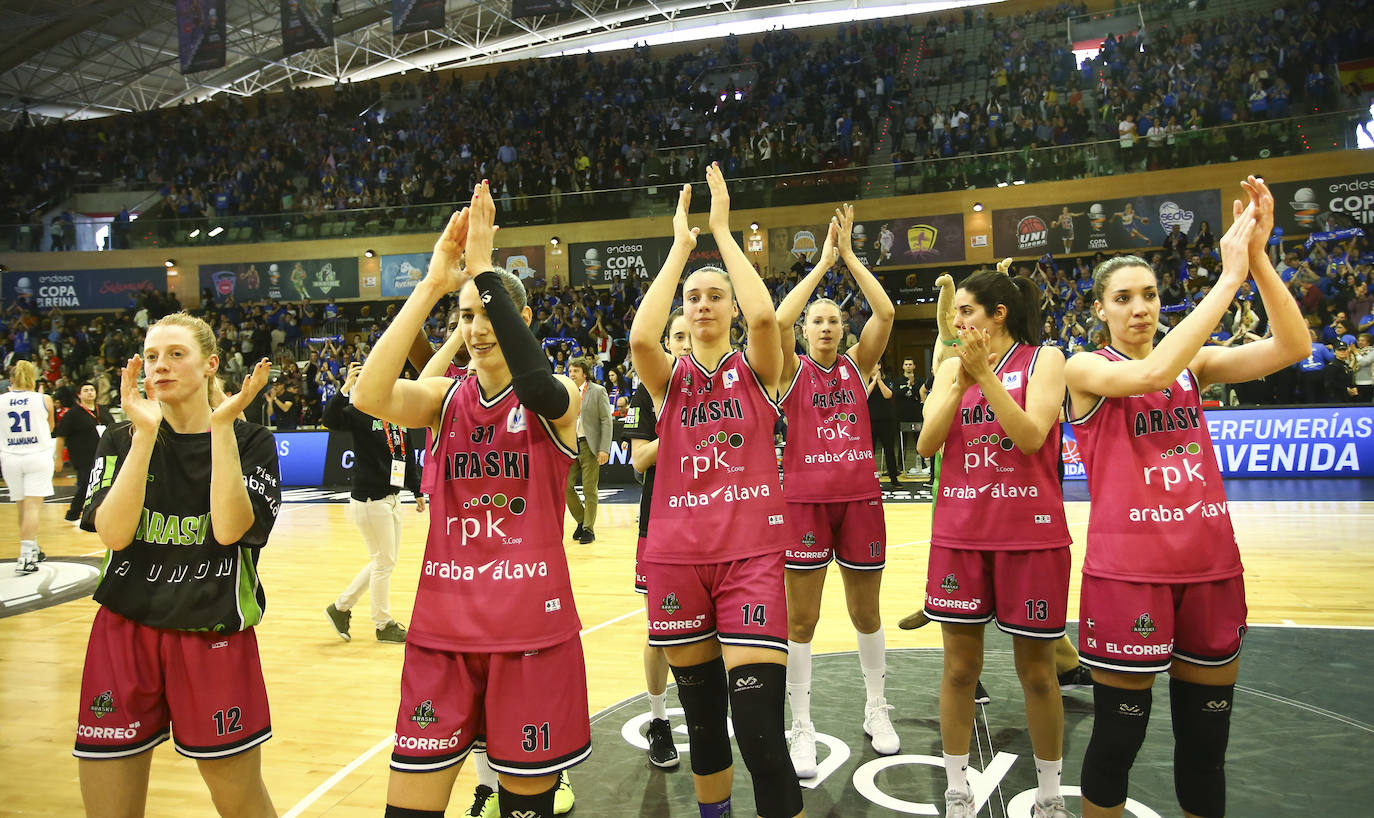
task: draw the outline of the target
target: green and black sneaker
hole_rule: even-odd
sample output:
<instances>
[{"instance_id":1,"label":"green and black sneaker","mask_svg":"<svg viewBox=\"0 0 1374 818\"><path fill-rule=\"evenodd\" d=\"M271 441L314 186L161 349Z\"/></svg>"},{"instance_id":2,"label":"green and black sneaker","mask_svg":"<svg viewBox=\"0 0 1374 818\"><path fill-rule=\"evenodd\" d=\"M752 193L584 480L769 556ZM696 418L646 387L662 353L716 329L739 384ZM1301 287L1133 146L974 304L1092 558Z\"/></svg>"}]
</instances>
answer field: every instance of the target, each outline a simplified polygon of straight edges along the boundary
<instances>
[{"instance_id":1,"label":"green and black sneaker","mask_svg":"<svg viewBox=\"0 0 1374 818\"><path fill-rule=\"evenodd\" d=\"M335 604L331 603L326 607L325 612L335 630L343 641L351 641L350 631L351 611L342 611L338 610Z\"/></svg>"}]
</instances>

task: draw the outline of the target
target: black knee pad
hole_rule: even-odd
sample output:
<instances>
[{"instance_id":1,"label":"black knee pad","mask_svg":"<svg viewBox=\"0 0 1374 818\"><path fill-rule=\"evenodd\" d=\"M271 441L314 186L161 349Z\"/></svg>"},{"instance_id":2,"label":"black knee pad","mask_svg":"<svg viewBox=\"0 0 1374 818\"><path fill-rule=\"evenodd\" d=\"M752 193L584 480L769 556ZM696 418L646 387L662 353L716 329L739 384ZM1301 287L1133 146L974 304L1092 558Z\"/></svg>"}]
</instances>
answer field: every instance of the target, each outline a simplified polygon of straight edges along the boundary
<instances>
[{"instance_id":1,"label":"black knee pad","mask_svg":"<svg viewBox=\"0 0 1374 818\"><path fill-rule=\"evenodd\" d=\"M789 755L784 726L784 702L786 687L786 665L773 663L760 663L739 666L729 671L729 696L736 741L752 778L758 814L762 818L791 818L803 810L800 786Z\"/></svg>"},{"instance_id":2,"label":"black knee pad","mask_svg":"<svg viewBox=\"0 0 1374 818\"><path fill-rule=\"evenodd\" d=\"M524 795L513 793L502 786L498 785L500 815L504 818L511 816L519 816L531 818L553 818L555 806L555 794L557 787L557 783L544 792L532 795Z\"/></svg>"},{"instance_id":3,"label":"black knee pad","mask_svg":"<svg viewBox=\"0 0 1374 818\"><path fill-rule=\"evenodd\" d=\"M696 775L709 775L729 768L733 762L727 726L728 705L725 666L722 658L718 657L712 661L688 667L671 667L677 686L678 697L684 711L684 717L687 724L692 770Z\"/></svg>"},{"instance_id":4,"label":"black knee pad","mask_svg":"<svg viewBox=\"0 0 1374 818\"><path fill-rule=\"evenodd\" d=\"M1189 813L1206 818L1221 818L1225 813L1225 762L1235 685L1212 686L1170 679L1171 712L1175 744L1174 755L1174 776L1176 793L1180 806Z\"/></svg>"},{"instance_id":5,"label":"black knee pad","mask_svg":"<svg viewBox=\"0 0 1374 818\"><path fill-rule=\"evenodd\" d=\"M1085 753L1081 776L1082 797L1101 807L1111 807L1124 803L1127 796L1129 772L1146 735L1152 702L1151 689L1129 690L1097 683L1094 687L1094 720L1091 738Z\"/></svg>"}]
</instances>

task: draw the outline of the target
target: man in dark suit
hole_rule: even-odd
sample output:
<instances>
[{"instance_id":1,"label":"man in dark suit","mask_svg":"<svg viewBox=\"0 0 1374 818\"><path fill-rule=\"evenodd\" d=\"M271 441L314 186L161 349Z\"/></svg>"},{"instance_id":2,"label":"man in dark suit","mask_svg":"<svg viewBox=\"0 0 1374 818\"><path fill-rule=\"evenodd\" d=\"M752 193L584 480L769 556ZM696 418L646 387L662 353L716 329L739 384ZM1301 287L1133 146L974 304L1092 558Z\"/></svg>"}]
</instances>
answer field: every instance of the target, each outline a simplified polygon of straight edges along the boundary
<instances>
[{"instance_id":1,"label":"man in dark suit","mask_svg":"<svg viewBox=\"0 0 1374 818\"><path fill-rule=\"evenodd\" d=\"M577 524L573 537L580 543L586 544L595 541L594 528L598 504L597 490L599 481L599 468L608 462L612 436L612 424L609 401L606 390L593 381L593 365L586 359L576 359L570 363L569 375L581 391L582 398L580 414L577 422L578 456L570 469L565 497L568 508ZM579 499L575 487L580 473L583 489L583 498Z\"/></svg>"}]
</instances>

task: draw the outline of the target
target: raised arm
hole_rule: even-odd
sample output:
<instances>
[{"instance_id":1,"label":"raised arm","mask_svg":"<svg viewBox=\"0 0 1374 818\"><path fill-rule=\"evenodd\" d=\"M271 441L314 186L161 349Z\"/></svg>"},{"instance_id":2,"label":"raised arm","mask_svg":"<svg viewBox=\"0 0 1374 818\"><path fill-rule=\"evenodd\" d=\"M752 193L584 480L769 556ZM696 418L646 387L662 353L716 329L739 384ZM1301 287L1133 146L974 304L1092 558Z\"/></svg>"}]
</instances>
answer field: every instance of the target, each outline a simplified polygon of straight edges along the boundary
<instances>
[{"instance_id":1,"label":"raised arm","mask_svg":"<svg viewBox=\"0 0 1374 818\"><path fill-rule=\"evenodd\" d=\"M659 342L671 309L678 283L691 251L695 248L699 229L688 227L687 216L691 200L691 186L683 184L673 220L674 241L662 268L641 300L630 329L630 343L633 366L656 404L661 403L672 370L673 360Z\"/></svg>"},{"instance_id":2,"label":"raised arm","mask_svg":"<svg viewBox=\"0 0 1374 818\"><path fill-rule=\"evenodd\" d=\"M959 357L955 355L945 359L940 365L933 379L933 386L925 398L923 408L923 422L917 445L918 452L924 457L933 457L945 443L953 417L961 402L964 393L974 382L965 376Z\"/></svg>"},{"instance_id":3,"label":"raised arm","mask_svg":"<svg viewBox=\"0 0 1374 818\"><path fill-rule=\"evenodd\" d=\"M1297 302L1289 296L1285 285L1266 253L1267 239L1273 228L1274 199L1266 184L1251 175L1243 184L1250 196L1256 215L1256 226L1248 244L1250 270L1268 315L1271 337L1255 343L1221 347L1206 347L1199 352L1193 365L1201 384L1246 382L1274 372L1307 357L1311 349L1306 323Z\"/></svg>"},{"instance_id":4,"label":"raised arm","mask_svg":"<svg viewBox=\"0 0 1374 818\"><path fill-rule=\"evenodd\" d=\"M798 360L795 349L796 343L793 328L822 278L837 258L839 226L837 217L831 219L820 257L812 270L791 289L779 305L775 314L782 356L781 384L789 383L798 366Z\"/></svg>"},{"instance_id":5,"label":"raised arm","mask_svg":"<svg viewBox=\"0 0 1374 818\"><path fill-rule=\"evenodd\" d=\"M532 333L528 322L532 314L528 306L518 310L500 276L493 271L491 258L495 232L495 205L486 181L478 185L472 202L467 243L468 269L510 373L512 388L521 404L537 414L551 420L565 442L576 448L575 426L580 408L580 392L570 379L551 372L539 342Z\"/></svg>"},{"instance_id":6,"label":"raised arm","mask_svg":"<svg viewBox=\"0 0 1374 818\"><path fill-rule=\"evenodd\" d=\"M1032 454L1038 451L1045 442L1050 429L1058 420L1064 397L1064 359L1062 353L1055 347L1042 347L1037 350L1034 373L1026 387L1026 405L1023 409L1010 394L992 367L994 358L989 351L986 332L960 330L958 352L962 367L979 387L1006 434L1023 453Z\"/></svg>"},{"instance_id":7,"label":"raised arm","mask_svg":"<svg viewBox=\"0 0 1374 818\"><path fill-rule=\"evenodd\" d=\"M421 370L418 378L423 379L429 377L443 377L447 369L464 345L464 341L461 332L455 327L439 349L432 354Z\"/></svg>"},{"instance_id":8,"label":"raised arm","mask_svg":"<svg viewBox=\"0 0 1374 818\"><path fill-rule=\"evenodd\" d=\"M141 356L135 355L128 362L121 376L121 406L131 422L132 441L128 452L120 463L112 484L94 514L93 524L96 532L107 549L118 551L130 545L137 530L146 495L147 475L162 416L161 406L156 400L145 397L138 391L137 374L142 367ZM103 445L99 451L108 451Z\"/></svg>"},{"instance_id":9,"label":"raised arm","mask_svg":"<svg viewBox=\"0 0 1374 818\"><path fill-rule=\"evenodd\" d=\"M872 314L862 329L859 341L851 355L860 371L867 371L877 364L886 348L895 318L895 309L885 289L853 251L851 239L854 221L853 205L846 204L838 212L840 232L839 239L839 255L860 289L869 305Z\"/></svg>"},{"instance_id":10,"label":"raised arm","mask_svg":"<svg viewBox=\"0 0 1374 818\"><path fill-rule=\"evenodd\" d=\"M210 505L210 523L216 541L225 546L237 544L252 527L256 518L246 485L234 424L251 401L269 381L271 362L264 358L256 364L238 392L222 401L212 412L210 420L211 452Z\"/></svg>"},{"instance_id":11,"label":"raised arm","mask_svg":"<svg viewBox=\"0 0 1374 818\"><path fill-rule=\"evenodd\" d=\"M448 379L434 378L418 381L400 380L408 351L431 311L443 296L460 288L471 276L458 262L467 238L469 207L453 215L435 244L428 270L368 356L353 392L353 404L361 411L374 417L411 428L432 427L436 425L444 395L449 383Z\"/></svg>"},{"instance_id":12,"label":"raised arm","mask_svg":"<svg viewBox=\"0 0 1374 818\"><path fill-rule=\"evenodd\" d=\"M1233 299L1240 285L1248 276L1249 244L1256 226L1254 205L1243 207L1238 200L1233 204L1234 221L1221 240L1223 269L1216 285L1185 319L1172 329L1143 360L1110 361L1096 354L1076 354L1065 365L1065 375L1071 398L1079 404L1101 397L1120 397L1157 391L1169 386L1193 360Z\"/></svg>"},{"instance_id":13,"label":"raised arm","mask_svg":"<svg viewBox=\"0 0 1374 818\"><path fill-rule=\"evenodd\" d=\"M713 162L707 169L707 183L712 195L709 224L735 291L735 297L748 328L746 356L753 371L770 393L775 393L781 375L782 359L775 311L770 294L754 266L735 241L729 227L729 196L726 184L718 163Z\"/></svg>"}]
</instances>

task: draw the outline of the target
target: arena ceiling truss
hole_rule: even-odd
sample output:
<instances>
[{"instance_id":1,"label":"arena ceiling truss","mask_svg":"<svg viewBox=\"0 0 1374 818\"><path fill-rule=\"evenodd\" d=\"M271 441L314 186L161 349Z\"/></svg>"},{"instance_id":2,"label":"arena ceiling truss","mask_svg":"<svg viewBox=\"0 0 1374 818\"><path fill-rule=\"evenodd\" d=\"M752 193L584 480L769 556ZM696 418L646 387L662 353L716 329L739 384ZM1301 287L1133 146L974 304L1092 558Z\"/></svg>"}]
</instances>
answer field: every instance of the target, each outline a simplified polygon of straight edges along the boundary
<instances>
[{"instance_id":1,"label":"arena ceiling truss","mask_svg":"<svg viewBox=\"0 0 1374 818\"><path fill-rule=\"evenodd\" d=\"M225 94L248 96L272 89L335 84L418 70L442 69L528 58L696 25L716 19L762 19L795 12L859 13L879 5L894 15L987 1L868 0L573 0L573 12L516 19L509 0L448 0L445 29L393 37L390 0L338 0L334 14L334 46L285 56L281 42L280 0L226 0L226 67L183 76L179 71L175 0L2 0L0 8L0 127L12 127L26 112L32 120L83 119L199 101Z\"/></svg>"}]
</instances>

